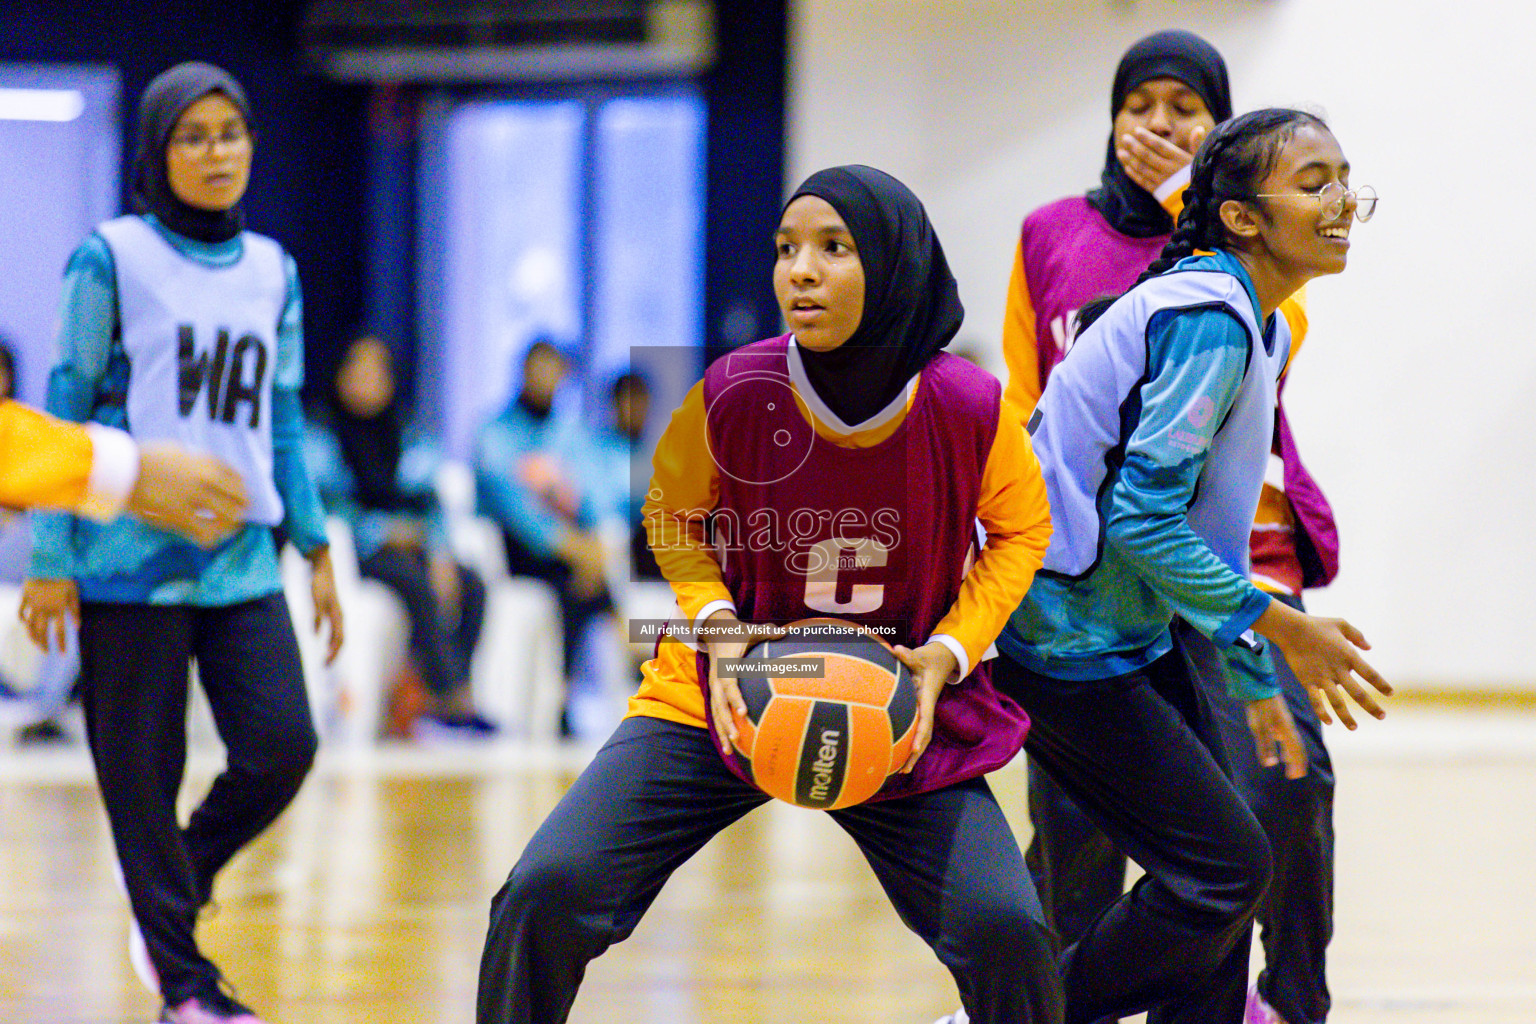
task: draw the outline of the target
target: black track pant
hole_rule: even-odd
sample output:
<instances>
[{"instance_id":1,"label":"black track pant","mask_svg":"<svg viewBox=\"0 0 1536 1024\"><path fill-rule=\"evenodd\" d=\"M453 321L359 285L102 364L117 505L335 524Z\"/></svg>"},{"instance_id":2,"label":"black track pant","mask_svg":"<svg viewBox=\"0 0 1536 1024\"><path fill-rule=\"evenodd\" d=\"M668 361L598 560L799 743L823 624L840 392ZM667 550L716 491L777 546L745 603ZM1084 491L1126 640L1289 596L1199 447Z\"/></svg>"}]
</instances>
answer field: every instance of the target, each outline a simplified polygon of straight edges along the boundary
<instances>
[{"instance_id":1,"label":"black track pant","mask_svg":"<svg viewBox=\"0 0 1536 1024\"><path fill-rule=\"evenodd\" d=\"M1138 672L1092 684L1066 684L1034 675L1003 656L993 681L1027 710L1033 723L1026 746L1035 763L1082 808L1091 822L1147 871L1130 892L1113 899L1063 951L1062 967L1068 1024L1082 1024L1149 1011L1149 1024L1238 1024L1243 1018L1252 918L1272 875L1269 845L1258 822L1226 775L1222 750L1203 741L1212 727L1202 691L1192 678L1217 655L1199 635L1179 630L1175 651Z\"/></svg>"},{"instance_id":2,"label":"black track pant","mask_svg":"<svg viewBox=\"0 0 1536 1024\"><path fill-rule=\"evenodd\" d=\"M1331 1006L1325 967L1326 949L1332 934L1334 884L1333 769L1316 713L1305 690L1280 657L1275 658L1279 683L1308 755L1308 773L1300 780L1287 779L1281 767L1263 767L1256 756L1243 705L1227 696L1220 679L1206 693L1235 785L1264 829L1274 852L1274 876L1256 917L1265 954L1265 968L1258 981L1261 993L1289 1024L1323 1024ZM1101 913L1119 898L1124 888L1126 858L1048 775L1031 761L1029 789L1034 836L1026 856L1047 913L1066 944L1075 941Z\"/></svg>"},{"instance_id":3,"label":"black track pant","mask_svg":"<svg viewBox=\"0 0 1536 1024\"><path fill-rule=\"evenodd\" d=\"M512 533L504 528L503 533L509 573L514 576L526 576L542 580L555 590L560 605L563 627L562 642L563 672L568 680L577 663L585 628L596 616L613 610L612 596L605 589L594 596L579 598L572 593L573 572L567 564L557 558L535 554Z\"/></svg>"},{"instance_id":4,"label":"black track pant","mask_svg":"<svg viewBox=\"0 0 1536 1024\"><path fill-rule=\"evenodd\" d=\"M217 608L88 603L81 608L82 694L91 751L130 900L168 1004L208 992L218 983L218 969L197 950L193 935L196 916L210 896L215 874L234 854L270 824L295 796L313 759L317 743L288 607L280 594ZM193 658L227 753L227 765L183 829L174 806L185 766L189 660Z\"/></svg>"},{"instance_id":5,"label":"black track pant","mask_svg":"<svg viewBox=\"0 0 1536 1024\"><path fill-rule=\"evenodd\" d=\"M457 622L447 622L430 579L428 560L422 552L387 546L360 562L361 575L384 583L397 593L407 608L411 626L411 649L427 689L436 697L445 698L454 694L468 680L474 651L482 630L486 605L486 588L477 575L462 565L456 566L460 585L460 607Z\"/></svg>"},{"instance_id":6,"label":"black track pant","mask_svg":"<svg viewBox=\"0 0 1536 1024\"><path fill-rule=\"evenodd\" d=\"M626 719L532 838L494 902L480 974L478 1024L560 1024L567 1019L588 962L631 933L671 873L716 834L769 798L730 773L703 729L649 718ZM976 1024L1053 1024L1063 1019L1053 937L1046 926L1016 842L986 782L976 779L924 794L829 812L860 847L903 921L931 947L958 983L962 1002Z\"/></svg>"}]
</instances>

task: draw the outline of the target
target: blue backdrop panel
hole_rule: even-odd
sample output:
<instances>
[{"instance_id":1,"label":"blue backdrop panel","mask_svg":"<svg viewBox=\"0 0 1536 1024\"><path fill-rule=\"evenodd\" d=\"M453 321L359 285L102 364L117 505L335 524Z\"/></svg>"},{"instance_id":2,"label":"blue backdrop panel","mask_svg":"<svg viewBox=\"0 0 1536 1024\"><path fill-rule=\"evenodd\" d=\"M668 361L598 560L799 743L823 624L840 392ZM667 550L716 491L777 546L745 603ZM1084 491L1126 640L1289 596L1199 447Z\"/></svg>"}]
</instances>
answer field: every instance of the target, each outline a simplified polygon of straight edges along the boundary
<instances>
[{"instance_id":1,"label":"blue backdrop panel","mask_svg":"<svg viewBox=\"0 0 1536 1024\"><path fill-rule=\"evenodd\" d=\"M594 294L589 371L594 398L605 403L613 377L631 368L647 376L653 392L653 409L662 414L676 406L701 373L703 334L703 230L705 109L702 99L692 90L670 95L610 100L598 108L594 146ZM632 348L664 348L666 352L639 353L631 360ZM665 426L665 415L652 416L653 433Z\"/></svg>"},{"instance_id":2,"label":"blue backdrop panel","mask_svg":"<svg viewBox=\"0 0 1536 1024\"><path fill-rule=\"evenodd\" d=\"M517 386L517 364L530 341L543 334L568 344L580 338L583 329L582 224L584 105L565 102L475 102L426 112L423 137L420 307L423 356L419 366L418 393L424 413L441 428L449 453L468 455L476 428L500 409Z\"/></svg>"},{"instance_id":3,"label":"blue backdrop panel","mask_svg":"<svg viewBox=\"0 0 1536 1024\"><path fill-rule=\"evenodd\" d=\"M115 214L118 194L118 77L115 70L101 66L0 64L0 282L0 332L16 350L22 399L39 405L45 397L47 372L51 369L63 269L70 253L97 223Z\"/></svg>"}]
</instances>

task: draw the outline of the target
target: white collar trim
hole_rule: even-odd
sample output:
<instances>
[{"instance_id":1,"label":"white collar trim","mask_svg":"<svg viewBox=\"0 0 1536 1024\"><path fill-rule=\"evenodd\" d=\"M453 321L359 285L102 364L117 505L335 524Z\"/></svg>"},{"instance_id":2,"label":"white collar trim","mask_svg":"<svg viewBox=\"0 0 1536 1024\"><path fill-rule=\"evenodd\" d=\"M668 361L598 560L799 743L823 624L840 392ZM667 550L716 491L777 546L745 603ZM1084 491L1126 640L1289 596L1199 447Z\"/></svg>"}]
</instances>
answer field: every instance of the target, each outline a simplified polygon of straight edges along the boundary
<instances>
[{"instance_id":1,"label":"white collar trim","mask_svg":"<svg viewBox=\"0 0 1536 1024\"><path fill-rule=\"evenodd\" d=\"M824 403L813 387L806 372L797 340L791 335L787 351L788 370L793 385L815 418L837 433L846 435L875 429L892 421L903 413L916 390L920 374L911 376L904 388L889 404L861 423L852 425L847 424Z\"/></svg>"}]
</instances>

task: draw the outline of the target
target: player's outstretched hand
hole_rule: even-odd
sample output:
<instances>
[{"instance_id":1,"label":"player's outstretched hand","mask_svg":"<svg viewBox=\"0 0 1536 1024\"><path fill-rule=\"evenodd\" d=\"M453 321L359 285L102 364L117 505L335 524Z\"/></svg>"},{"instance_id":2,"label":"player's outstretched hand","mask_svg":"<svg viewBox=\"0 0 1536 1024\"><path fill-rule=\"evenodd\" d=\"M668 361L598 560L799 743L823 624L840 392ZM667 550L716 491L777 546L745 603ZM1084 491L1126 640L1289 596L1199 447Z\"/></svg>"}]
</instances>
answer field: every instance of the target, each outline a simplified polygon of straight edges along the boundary
<instances>
[{"instance_id":1,"label":"player's outstretched hand","mask_svg":"<svg viewBox=\"0 0 1536 1024\"><path fill-rule=\"evenodd\" d=\"M337 593L334 570L328 546L323 546L316 549L307 556L311 566L311 582L312 596L315 613L313 627L319 633L322 623L328 624L328 644L326 665L333 664L344 642L344 622L342 610Z\"/></svg>"},{"instance_id":2,"label":"player's outstretched hand","mask_svg":"<svg viewBox=\"0 0 1536 1024\"><path fill-rule=\"evenodd\" d=\"M80 620L80 604L77 583L72 579L29 579L24 582L18 616L24 624L31 640L44 650L65 651L68 625L78 625ZM57 645L51 647L50 639L56 639Z\"/></svg>"},{"instance_id":3,"label":"player's outstretched hand","mask_svg":"<svg viewBox=\"0 0 1536 1024\"><path fill-rule=\"evenodd\" d=\"M896 655L912 673L917 699L916 730L911 754L899 771L903 773L910 773L932 737L935 706L945 684L955 681L958 670L958 662L952 650L943 643L931 642L915 650L898 645L893 648Z\"/></svg>"},{"instance_id":4,"label":"player's outstretched hand","mask_svg":"<svg viewBox=\"0 0 1536 1024\"><path fill-rule=\"evenodd\" d=\"M1248 702L1246 710L1247 722L1255 742L1259 763L1265 767L1273 767L1283 760L1286 777L1292 780L1302 778L1308 770L1306 752L1283 696L1277 696ZM1277 759L1276 750L1277 744L1280 752Z\"/></svg>"},{"instance_id":5,"label":"player's outstretched hand","mask_svg":"<svg viewBox=\"0 0 1536 1024\"><path fill-rule=\"evenodd\" d=\"M1306 687L1319 717L1324 723L1331 724L1335 713L1346 727L1352 730L1358 726L1344 695L1373 717L1383 719L1386 714L1370 690L1391 696L1393 689L1358 652L1370 649L1370 645L1359 631L1343 619L1310 616L1273 599L1269 607L1254 624L1255 630L1273 641L1280 650L1298 680Z\"/></svg>"},{"instance_id":6,"label":"player's outstretched hand","mask_svg":"<svg viewBox=\"0 0 1536 1024\"><path fill-rule=\"evenodd\" d=\"M785 629L771 624L745 624L729 611L719 611L710 616L703 625L706 634L700 639L709 658L709 710L723 754L729 755L739 735L732 712L745 718L747 710L735 677L720 675L720 665L723 660L741 658L747 650L763 640L777 639L785 635ZM719 635L712 639L708 634L710 630Z\"/></svg>"},{"instance_id":7,"label":"player's outstretched hand","mask_svg":"<svg viewBox=\"0 0 1536 1024\"><path fill-rule=\"evenodd\" d=\"M1132 132L1121 135L1116 141L1116 156L1127 175L1135 184L1152 193L1176 172L1193 161L1193 152L1187 152L1170 141L1143 127L1138 127ZM1191 144L1193 149L1197 149L1205 134L1204 130L1197 127L1192 131Z\"/></svg>"},{"instance_id":8,"label":"player's outstretched hand","mask_svg":"<svg viewBox=\"0 0 1536 1024\"><path fill-rule=\"evenodd\" d=\"M212 547L229 537L242 525L248 499L242 478L222 461L208 454L190 452L171 442L151 442L141 445L139 475L126 505L127 511L155 526L173 531L204 547Z\"/></svg>"}]
</instances>

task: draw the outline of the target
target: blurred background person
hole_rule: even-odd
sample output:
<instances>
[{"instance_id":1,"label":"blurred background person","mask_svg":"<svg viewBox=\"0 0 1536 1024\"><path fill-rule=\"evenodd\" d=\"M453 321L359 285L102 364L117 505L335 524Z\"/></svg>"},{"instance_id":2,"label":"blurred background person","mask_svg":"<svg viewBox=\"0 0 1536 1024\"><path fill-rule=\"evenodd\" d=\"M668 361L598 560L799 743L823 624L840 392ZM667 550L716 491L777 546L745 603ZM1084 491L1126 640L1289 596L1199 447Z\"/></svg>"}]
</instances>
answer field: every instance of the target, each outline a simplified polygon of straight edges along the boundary
<instances>
[{"instance_id":1,"label":"blurred background person","mask_svg":"<svg viewBox=\"0 0 1536 1024\"><path fill-rule=\"evenodd\" d=\"M648 541L642 511L650 484L653 447L645 442L652 392L646 376L630 370L616 377L610 389L611 406L595 435L597 458L592 461L591 486L603 508L603 536L608 547L609 583L617 615L630 657L628 686L632 691L638 684L640 667L655 654L655 634L648 628L636 628L636 624L655 623L671 618L675 606L672 588L666 583Z\"/></svg>"},{"instance_id":2,"label":"blurred background person","mask_svg":"<svg viewBox=\"0 0 1536 1024\"><path fill-rule=\"evenodd\" d=\"M622 576L613 585L618 590L624 582L661 581L663 577L647 542L641 511L645 501L650 472L651 450L643 443L651 404L651 387L644 375L634 372L624 372L615 379L610 390L611 413L596 433L598 457L594 464L593 487L606 489L603 514L622 533L621 542L627 549L627 564L617 567Z\"/></svg>"},{"instance_id":3,"label":"blurred background person","mask_svg":"<svg viewBox=\"0 0 1536 1024\"><path fill-rule=\"evenodd\" d=\"M320 416L310 422L306 451L327 512L344 520L353 534L361 576L384 583L399 596L410 617L410 652L426 692L426 709L410 728L416 737L485 737L496 733L496 726L475 711L469 685L470 667L484 621L486 590L478 575L453 559L434 483L441 456L435 444L403 426L392 352L377 336L357 336L345 350Z\"/></svg>"},{"instance_id":4,"label":"blurred background person","mask_svg":"<svg viewBox=\"0 0 1536 1024\"><path fill-rule=\"evenodd\" d=\"M618 657L613 602L609 587L609 543L604 540L603 522L612 520L614 501L592 485L595 465L602 460L592 431L573 413L557 408L556 395L570 372L569 359L551 340L539 339L524 354L519 392L502 413L485 426L477 438L474 469L481 512L501 526L510 574L543 580L558 594L563 627L562 647L567 696L560 723L561 736L596 739L613 725L614 721L585 722L578 710L612 692Z\"/></svg>"}]
</instances>

